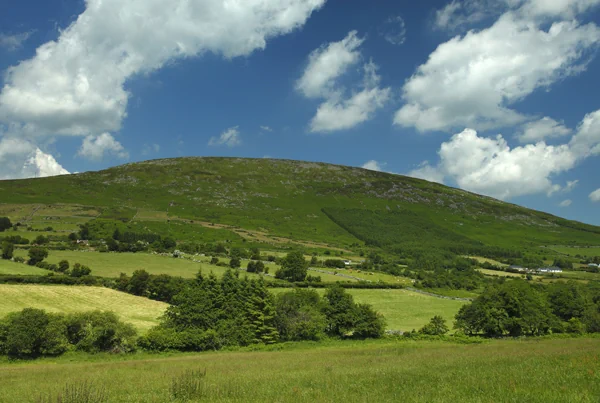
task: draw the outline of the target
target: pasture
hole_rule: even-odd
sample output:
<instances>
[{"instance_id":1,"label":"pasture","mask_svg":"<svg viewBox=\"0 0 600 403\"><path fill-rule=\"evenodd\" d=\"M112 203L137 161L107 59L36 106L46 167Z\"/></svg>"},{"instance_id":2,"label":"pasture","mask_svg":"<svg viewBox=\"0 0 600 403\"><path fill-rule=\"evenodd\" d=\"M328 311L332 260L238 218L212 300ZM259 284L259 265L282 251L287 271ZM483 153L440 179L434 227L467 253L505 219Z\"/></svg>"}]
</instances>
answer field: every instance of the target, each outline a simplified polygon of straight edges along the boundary
<instances>
[{"instance_id":1,"label":"pasture","mask_svg":"<svg viewBox=\"0 0 600 403\"><path fill-rule=\"evenodd\" d=\"M122 320L131 324L142 332L157 324L160 317L168 305L164 303L100 287L39 285L12 285L0 284L0 318L11 312L19 311L25 308L32 308L43 309L49 312L60 313L66 313L98 310L115 312Z\"/></svg>"},{"instance_id":2,"label":"pasture","mask_svg":"<svg viewBox=\"0 0 600 403\"><path fill-rule=\"evenodd\" d=\"M354 296L355 302L371 304L375 310L385 317L387 324L387 329L394 330L411 331L413 328L417 330L426 324L434 315L439 315L446 319L450 328L456 314L465 301L440 298L402 289L348 289L347 292ZM290 290L288 289L277 288L272 290L275 294ZM316 289L319 293L324 294L325 289Z\"/></svg>"},{"instance_id":3,"label":"pasture","mask_svg":"<svg viewBox=\"0 0 600 403\"><path fill-rule=\"evenodd\" d=\"M573 256L577 256L577 255L585 257L591 257L600 256L600 246L581 247L559 246L548 246L547 248L559 253L566 255Z\"/></svg>"},{"instance_id":4,"label":"pasture","mask_svg":"<svg viewBox=\"0 0 600 403\"><path fill-rule=\"evenodd\" d=\"M144 353L127 357L105 355L91 356L79 355L17 363L0 362L0 375L3 386L0 390L0 402L33 402L41 396L57 396L67 384L81 384L86 381L105 390L111 403L137 402L160 403L172 400L170 393L172 379L190 370L206 371L206 377L201 379L201 396L195 401L222 402L396 402L400 401L421 402L597 402L600 397L600 344L598 338L514 340L506 340L464 345L444 342L387 340L355 342L296 343L273 347L282 351L211 352L195 354L150 355Z\"/></svg>"},{"instance_id":5,"label":"pasture","mask_svg":"<svg viewBox=\"0 0 600 403\"><path fill-rule=\"evenodd\" d=\"M34 266L29 266L25 264L12 262L12 261L0 259L0 275L45 275L51 272L36 267Z\"/></svg>"}]
</instances>

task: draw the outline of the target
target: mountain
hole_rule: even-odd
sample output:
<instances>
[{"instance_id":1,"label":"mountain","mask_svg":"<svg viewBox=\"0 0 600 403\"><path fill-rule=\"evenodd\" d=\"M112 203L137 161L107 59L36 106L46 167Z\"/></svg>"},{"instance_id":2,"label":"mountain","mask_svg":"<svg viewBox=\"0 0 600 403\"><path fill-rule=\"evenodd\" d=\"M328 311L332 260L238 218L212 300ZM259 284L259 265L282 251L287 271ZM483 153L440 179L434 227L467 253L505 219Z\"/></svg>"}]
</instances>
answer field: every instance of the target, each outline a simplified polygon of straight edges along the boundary
<instances>
[{"instance_id":1,"label":"mountain","mask_svg":"<svg viewBox=\"0 0 600 403\"><path fill-rule=\"evenodd\" d=\"M600 245L600 227L580 223L435 183L409 177L351 167L321 163L267 159L221 158L187 158L165 159L128 164L101 171L45 178L0 181L1 202L7 204L69 204L95 207L100 215L94 220L114 220L132 224L141 222L170 223L204 224L203 228L234 229L239 234L250 234L254 240L284 239L347 248L364 244L403 254L415 249L436 248L461 253L475 253L495 248L539 251L542 245ZM149 224L144 226L149 232L158 228Z\"/></svg>"}]
</instances>

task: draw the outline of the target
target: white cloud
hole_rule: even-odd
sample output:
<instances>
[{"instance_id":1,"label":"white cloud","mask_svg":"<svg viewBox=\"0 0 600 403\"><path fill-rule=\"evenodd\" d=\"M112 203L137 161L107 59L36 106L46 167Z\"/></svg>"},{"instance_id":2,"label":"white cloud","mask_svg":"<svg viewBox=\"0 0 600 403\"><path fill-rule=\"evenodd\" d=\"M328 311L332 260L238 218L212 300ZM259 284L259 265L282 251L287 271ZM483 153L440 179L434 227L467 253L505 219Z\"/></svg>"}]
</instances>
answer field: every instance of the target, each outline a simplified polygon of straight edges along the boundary
<instances>
[{"instance_id":1,"label":"white cloud","mask_svg":"<svg viewBox=\"0 0 600 403\"><path fill-rule=\"evenodd\" d=\"M569 145L580 158L586 158L590 156L600 155L600 110L595 111L586 115L577 129L577 133L573 137L569 143Z\"/></svg>"},{"instance_id":2,"label":"white cloud","mask_svg":"<svg viewBox=\"0 0 600 403\"><path fill-rule=\"evenodd\" d=\"M346 70L348 66L355 63L360 59L361 55L357 48L361 45L363 40L357 37L356 31L351 31L345 39L339 42L335 42L321 48L311 54L309 63L302 78L298 81L296 89L309 98L319 97L326 99L318 108L316 114L310 122L310 132L326 133L350 129L372 118L375 112L386 104L390 97L391 88L379 88L380 77L377 73L378 66L371 61L363 66L364 76L360 90L355 90L349 95L344 95L347 91L336 82Z\"/></svg>"},{"instance_id":3,"label":"white cloud","mask_svg":"<svg viewBox=\"0 0 600 403\"><path fill-rule=\"evenodd\" d=\"M580 180L574 180L572 181L567 181L567 183L564 189L565 192L571 192L577 185L579 181Z\"/></svg>"},{"instance_id":4,"label":"white cloud","mask_svg":"<svg viewBox=\"0 0 600 403\"><path fill-rule=\"evenodd\" d=\"M350 129L366 121L371 119L376 111L385 105L389 98L390 92L389 88L382 89L376 87L372 88L366 88L347 99L339 100L328 100L319 106L316 114L310 124L310 131L325 133L339 130Z\"/></svg>"},{"instance_id":5,"label":"white cloud","mask_svg":"<svg viewBox=\"0 0 600 403\"><path fill-rule=\"evenodd\" d=\"M114 132L119 130L126 115L130 94L124 86L130 78L150 73L176 60L198 56L210 52L228 58L250 55L255 50L265 49L268 39L288 33L303 26L312 13L322 7L326 0L247 0L243 1L203 0L133 0L124 2L120 0L86 0L84 12L54 40L40 46L34 57L8 69L4 78L4 86L0 94L0 122L15 129L20 137L39 141L39 137L60 135L79 136L99 136L106 132Z\"/></svg>"},{"instance_id":6,"label":"white cloud","mask_svg":"<svg viewBox=\"0 0 600 403\"><path fill-rule=\"evenodd\" d=\"M261 125L260 128L262 131L269 132L273 132L273 129L270 127L265 125Z\"/></svg>"},{"instance_id":7,"label":"white cloud","mask_svg":"<svg viewBox=\"0 0 600 403\"><path fill-rule=\"evenodd\" d=\"M241 136L239 130L239 126L235 126L226 130L218 137L211 137L208 143L209 146L214 146L225 145L229 147L233 147L241 145L242 141L241 140Z\"/></svg>"},{"instance_id":8,"label":"white cloud","mask_svg":"<svg viewBox=\"0 0 600 403\"><path fill-rule=\"evenodd\" d=\"M374 171L382 171L384 166L387 164L383 163L379 163L379 162L375 160L371 160L362 165L362 168Z\"/></svg>"},{"instance_id":9,"label":"white cloud","mask_svg":"<svg viewBox=\"0 0 600 403\"><path fill-rule=\"evenodd\" d=\"M470 31L463 36L457 36L442 44L430 54L429 58L403 86L404 105L395 115L394 124L406 127L415 127L418 131L445 130L467 127L482 130L515 125L531 119L510 107L540 88L548 88L555 82L583 71L588 60L584 56L600 42L600 29L594 24L579 25L576 20L562 20L550 22L537 18L539 11L528 13L524 5L519 9L505 12L491 27L478 31ZM562 10L573 9L565 5Z\"/></svg>"},{"instance_id":10,"label":"white cloud","mask_svg":"<svg viewBox=\"0 0 600 403\"><path fill-rule=\"evenodd\" d=\"M508 0L462 0L464 1L453 0L441 9L436 11L434 26L439 29L452 31L467 27L487 18L497 15L506 10Z\"/></svg>"},{"instance_id":11,"label":"white cloud","mask_svg":"<svg viewBox=\"0 0 600 403\"><path fill-rule=\"evenodd\" d=\"M310 54L308 64L302 76L296 84L296 89L308 98L317 98L329 96L334 89L336 79L346 72L349 67L359 62L361 57L360 52L357 50L364 41L364 39L357 37L357 31L351 31L344 39L338 42L332 42L317 49Z\"/></svg>"},{"instance_id":12,"label":"white cloud","mask_svg":"<svg viewBox=\"0 0 600 403\"><path fill-rule=\"evenodd\" d=\"M42 177L58 175L69 174L69 172L59 165L51 155L43 152L32 143L32 142L13 137L0 138L0 179L15 179L37 177Z\"/></svg>"},{"instance_id":13,"label":"white cloud","mask_svg":"<svg viewBox=\"0 0 600 403\"><path fill-rule=\"evenodd\" d=\"M542 142L514 148L511 149L500 134L495 138L479 137L475 130L467 129L453 136L449 141L442 144L439 151L440 163L436 168L428 167L429 171L434 174L452 178L461 188L501 199L507 199L519 196L544 192L551 193L557 190L552 180L553 175L572 169L578 159L566 145L556 146L549 146Z\"/></svg>"},{"instance_id":14,"label":"white cloud","mask_svg":"<svg viewBox=\"0 0 600 403\"><path fill-rule=\"evenodd\" d=\"M407 175L415 178L422 179L432 182L435 182L443 184L445 175L441 170L436 167L431 166L428 161L423 161L419 166L419 167L409 172Z\"/></svg>"},{"instance_id":15,"label":"white cloud","mask_svg":"<svg viewBox=\"0 0 600 403\"><path fill-rule=\"evenodd\" d=\"M563 201L559 204L559 207L568 207L572 204L572 200L568 199Z\"/></svg>"},{"instance_id":16,"label":"white cloud","mask_svg":"<svg viewBox=\"0 0 600 403\"><path fill-rule=\"evenodd\" d=\"M402 45L406 40L406 25L404 19L400 16L397 16L387 19L380 30L380 35L388 42L393 45Z\"/></svg>"},{"instance_id":17,"label":"white cloud","mask_svg":"<svg viewBox=\"0 0 600 403\"><path fill-rule=\"evenodd\" d=\"M593 202L600 202L600 189L598 189L589 194L589 199Z\"/></svg>"},{"instance_id":18,"label":"white cloud","mask_svg":"<svg viewBox=\"0 0 600 403\"><path fill-rule=\"evenodd\" d=\"M31 36L33 32L25 32L21 33L12 35L0 33L0 48L4 48L10 51L14 51L22 47L24 42Z\"/></svg>"},{"instance_id":19,"label":"white cloud","mask_svg":"<svg viewBox=\"0 0 600 403\"><path fill-rule=\"evenodd\" d=\"M571 134L571 130L555 120L548 117L545 117L539 120L526 123L522 126L522 130L517 135L518 140L522 143L529 143L536 142L548 139L562 137Z\"/></svg>"},{"instance_id":20,"label":"white cloud","mask_svg":"<svg viewBox=\"0 0 600 403\"><path fill-rule=\"evenodd\" d=\"M88 136L83 140L82 145L77 154L78 155L96 161L102 160L107 155L111 155L121 159L129 159L129 154L123 147L110 133L104 133L98 136Z\"/></svg>"}]
</instances>

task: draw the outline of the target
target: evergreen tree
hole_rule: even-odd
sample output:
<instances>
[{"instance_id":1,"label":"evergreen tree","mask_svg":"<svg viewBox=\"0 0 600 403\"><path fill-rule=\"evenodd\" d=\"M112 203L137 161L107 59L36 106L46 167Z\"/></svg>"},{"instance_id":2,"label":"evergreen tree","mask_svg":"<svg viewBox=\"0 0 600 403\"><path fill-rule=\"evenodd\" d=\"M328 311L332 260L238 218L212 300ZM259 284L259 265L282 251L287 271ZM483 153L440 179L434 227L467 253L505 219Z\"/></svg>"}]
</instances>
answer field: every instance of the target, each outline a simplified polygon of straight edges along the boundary
<instances>
[{"instance_id":1,"label":"evergreen tree","mask_svg":"<svg viewBox=\"0 0 600 403\"><path fill-rule=\"evenodd\" d=\"M9 260L13 258L14 252L14 244L6 241L2 243L2 251L1 258L5 260Z\"/></svg>"}]
</instances>

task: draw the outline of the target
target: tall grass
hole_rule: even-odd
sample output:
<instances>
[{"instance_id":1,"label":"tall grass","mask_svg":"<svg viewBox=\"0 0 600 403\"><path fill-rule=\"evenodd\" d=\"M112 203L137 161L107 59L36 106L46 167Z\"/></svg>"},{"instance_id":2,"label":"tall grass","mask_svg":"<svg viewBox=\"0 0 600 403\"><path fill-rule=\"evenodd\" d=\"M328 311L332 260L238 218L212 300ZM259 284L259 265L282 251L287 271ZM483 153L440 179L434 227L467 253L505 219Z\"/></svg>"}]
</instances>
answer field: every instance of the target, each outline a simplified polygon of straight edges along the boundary
<instances>
[{"instance_id":1,"label":"tall grass","mask_svg":"<svg viewBox=\"0 0 600 403\"><path fill-rule=\"evenodd\" d=\"M181 401L186 402L195 399L200 399L205 395L206 389L205 379L206 377L206 369L202 371L203 370L188 369L181 374L173 377L171 381L170 392L171 399L175 401Z\"/></svg>"},{"instance_id":2,"label":"tall grass","mask_svg":"<svg viewBox=\"0 0 600 403\"><path fill-rule=\"evenodd\" d=\"M108 391L103 387L96 386L90 381L85 380L66 384L62 390L55 395L51 394L39 396L35 401L35 403L109 403Z\"/></svg>"}]
</instances>

